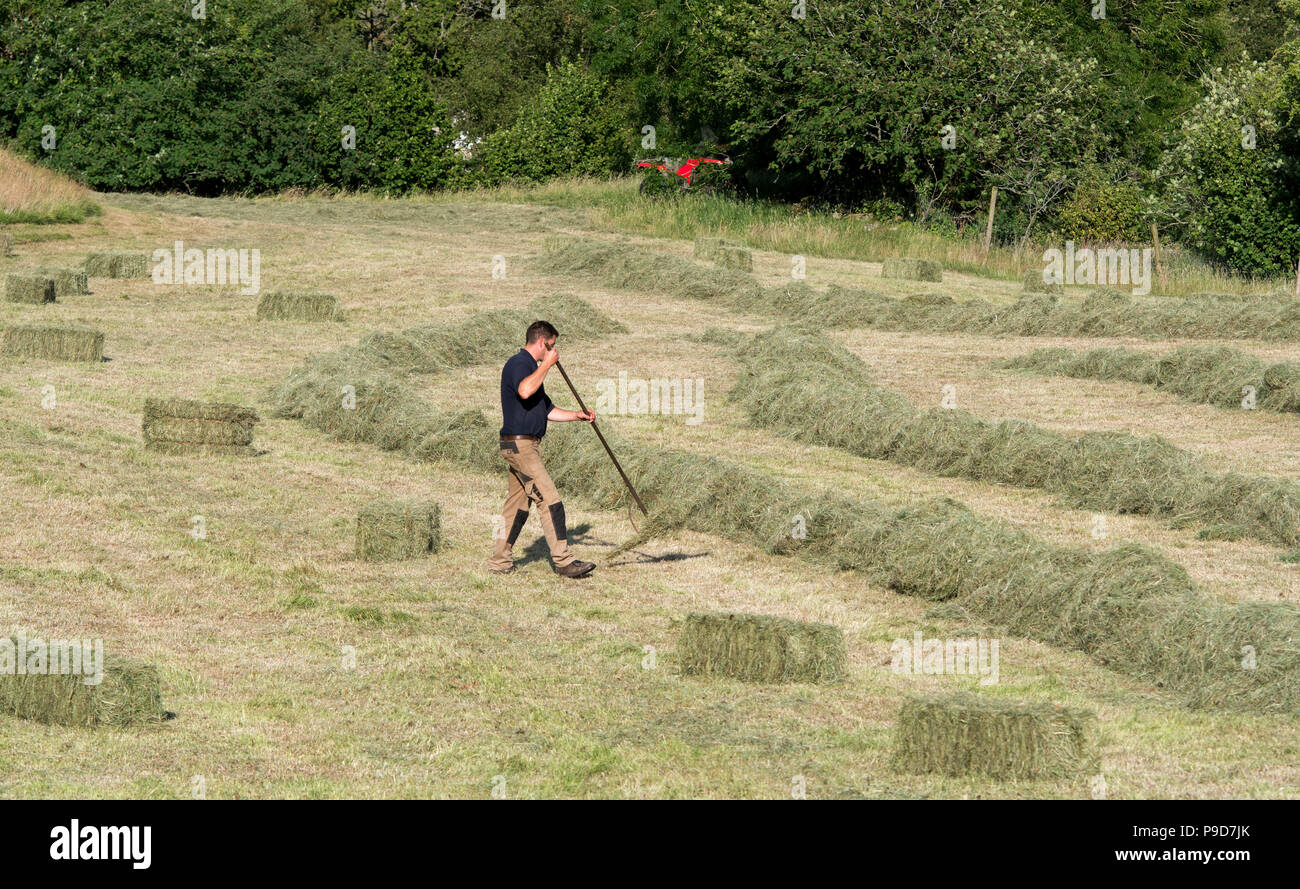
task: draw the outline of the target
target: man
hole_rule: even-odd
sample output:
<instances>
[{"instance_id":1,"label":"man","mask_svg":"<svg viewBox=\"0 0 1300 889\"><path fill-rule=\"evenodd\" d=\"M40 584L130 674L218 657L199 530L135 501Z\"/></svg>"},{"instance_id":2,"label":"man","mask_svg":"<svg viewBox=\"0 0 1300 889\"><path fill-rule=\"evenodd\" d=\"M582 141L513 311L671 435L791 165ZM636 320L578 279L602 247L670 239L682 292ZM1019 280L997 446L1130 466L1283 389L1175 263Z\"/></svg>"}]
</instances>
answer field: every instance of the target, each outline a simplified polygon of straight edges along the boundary
<instances>
[{"instance_id":1,"label":"man","mask_svg":"<svg viewBox=\"0 0 1300 889\"><path fill-rule=\"evenodd\" d=\"M548 421L561 422L580 420L595 422L593 411L581 412L554 407L543 386L548 370L559 361L556 346L558 331L548 322L539 320L527 327L525 347L507 361L501 374L501 396L503 424L500 434L500 453L509 466L508 494L503 513L503 536L498 539L488 567L493 573L506 574L514 571L512 548L528 517L530 503L538 507L554 570L562 576L573 578L587 576L595 567L594 563L577 560L569 548L564 507L558 492L540 459L539 444L545 434Z\"/></svg>"}]
</instances>

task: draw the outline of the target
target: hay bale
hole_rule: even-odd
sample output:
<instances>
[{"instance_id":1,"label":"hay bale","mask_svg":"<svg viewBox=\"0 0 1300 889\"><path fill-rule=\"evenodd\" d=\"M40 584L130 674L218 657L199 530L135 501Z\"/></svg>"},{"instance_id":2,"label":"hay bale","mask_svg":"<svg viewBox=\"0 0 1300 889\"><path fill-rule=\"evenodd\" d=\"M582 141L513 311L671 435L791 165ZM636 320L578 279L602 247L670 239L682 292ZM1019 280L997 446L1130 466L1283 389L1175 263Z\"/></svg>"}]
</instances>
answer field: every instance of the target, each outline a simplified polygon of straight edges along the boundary
<instances>
[{"instance_id":1,"label":"hay bale","mask_svg":"<svg viewBox=\"0 0 1300 889\"><path fill-rule=\"evenodd\" d=\"M107 251L96 251L89 254L83 263L83 267L89 277L96 277L109 278L114 277L115 259L115 253Z\"/></svg>"},{"instance_id":2,"label":"hay bale","mask_svg":"<svg viewBox=\"0 0 1300 889\"><path fill-rule=\"evenodd\" d=\"M696 237L694 243L694 258L713 262L718 260L718 252L723 248L733 248L744 249L745 245L738 241L717 237Z\"/></svg>"},{"instance_id":3,"label":"hay bale","mask_svg":"<svg viewBox=\"0 0 1300 889\"><path fill-rule=\"evenodd\" d=\"M149 258L148 254L126 251L118 251L116 255L113 277L118 278L130 279L145 278L149 277Z\"/></svg>"},{"instance_id":4,"label":"hay bale","mask_svg":"<svg viewBox=\"0 0 1300 889\"><path fill-rule=\"evenodd\" d=\"M898 771L914 774L940 774L953 777L972 776L1000 780L1027 780L1060 779L1097 770L1095 714L1054 704L1022 702L967 693L907 697L896 722L892 765Z\"/></svg>"},{"instance_id":5,"label":"hay bale","mask_svg":"<svg viewBox=\"0 0 1300 889\"><path fill-rule=\"evenodd\" d=\"M103 358L104 333L100 331L82 326L29 325L6 328L0 346L0 352L10 356L35 358L58 361L81 361L100 362Z\"/></svg>"},{"instance_id":6,"label":"hay bale","mask_svg":"<svg viewBox=\"0 0 1300 889\"><path fill-rule=\"evenodd\" d=\"M45 266L37 268L35 273L51 278L55 283L55 291L56 299L69 295L81 295L89 293L88 282L88 276L84 270L70 267L60 267Z\"/></svg>"},{"instance_id":7,"label":"hay bale","mask_svg":"<svg viewBox=\"0 0 1300 889\"><path fill-rule=\"evenodd\" d=\"M882 278L890 278L936 282L941 282L943 277L943 266L937 261L912 258L889 258L884 260L882 270Z\"/></svg>"},{"instance_id":8,"label":"hay bale","mask_svg":"<svg viewBox=\"0 0 1300 889\"><path fill-rule=\"evenodd\" d=\"M82 265L89 277L127 278L149 278L149 256L144 253L129 251L101 251L90 253Z\"/></svg>"},{"instance_id":9,"label":"hay bale","mask_svg":"<svg viewBox=\"0 0 1300 889\"><path fill-rule=\"evenodd\" d=\"M358 515L356 533L356 556L359 560L372 562L406 560L437 552L441 545L440 524L440 506L435 502L430 501L421 503L377 502L363 508Z\"/></svg>"},{"instance_id":10,"label":"hay bale","mask_svg":"<svg viewBox=\"0 0 1300 889\"><path fill-rule=\"evenodd\" d=\"M832 683L842 680L847 672L847 655L841 629L828 624L806 622L764 615L728 613L690 613L677 645L683 675L720 676L747 681L777 683L789 682Z\"/></svg>"},{"instance_id":11,"label":"hay bale","mask_svg":"<svg viewBox=\"0 0 1300 889\"><path fill-rule=\"evenodd\" d=\"M1061 282L1044 280L1045 270L1041 269L1032 269L1025 271L1023 277L1023 293L1055 294L1059 295L1064 293L1064 286Z\"/></svg>"},{"instance_id":12,"label":"hay bale","mask_svg":"<svg viewBox=\"0 0 1300 889\"><path fill-rule=\"evenodd\" d=\"M56 285L54 280L48 276L37 274L11 274L6 277L6 300L13 302L35 304L41 304L56 301Z\"/></svg>"},{"instance_id":13,"label":"hay bale","mask_svg":"<svg viewBox=\"0 0 1300 889\"><path fill-rule=\"evenodd\" d=\"M130 726L160 721L169 717L162 704L160 679L156 667L123 657L105 655L103 659L103 679L98 685L86 685L84 674L18 674L0 673L0 712L42 723L67 726Z\"/></svg>"},{"instance_id":14,"label":"hay bale","mask_svg":"<svg viewBox=\"0 0 1300 889\"><path fill-rule=\"evenodd\" d=\"M727 245L723 245L717 249L714 262L721 267L748 272L753 270L752 252L747 248Z\"/></svg>"},{"instance_id":15,"label":"hay bale","mask_svg":"<svg viewBox=\"0 0 1300 889\"><path fill-rule=\"evenodd\" d=\"M172 455L251 455L257 452L252 446L254 428L260 418L255 410L230 403L210 403L185 399L146 398L142 421L142 430L146 448L161 453Z\"/></svg>"},{"instance_id":16,"label":"hay bale","mask_svg":"<svg viewBox=\"0 0 1300 889\"><path fill-rule=\"evenodd\" d=\"M317 293L277 292L264 293L256 309L256 320L281 320L314 321L341 320L336 297L329 294Z\"/></svg>"}]
</instances>

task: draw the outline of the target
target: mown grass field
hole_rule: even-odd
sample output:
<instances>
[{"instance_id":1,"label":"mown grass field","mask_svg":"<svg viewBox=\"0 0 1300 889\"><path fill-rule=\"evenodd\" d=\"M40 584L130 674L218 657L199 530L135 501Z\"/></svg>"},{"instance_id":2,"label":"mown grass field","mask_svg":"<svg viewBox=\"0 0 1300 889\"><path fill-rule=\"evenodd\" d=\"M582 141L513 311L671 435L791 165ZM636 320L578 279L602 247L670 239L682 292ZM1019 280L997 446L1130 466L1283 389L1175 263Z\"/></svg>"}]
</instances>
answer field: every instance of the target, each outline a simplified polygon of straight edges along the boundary
<instances>
[{"instance_id":1,"label":"mown grass field","mask_svg":"<svg viewBox=\"0 0 1300 889\"><path fill-rule=\"evenodd\" d=\"M1196 583L1227 600L1300 598L1298 568L1261 543L1212 541L1144 517L1107 515L1105 539L1094 538L1093 513L1062 508L1045 492L944 478L755 430L725 395L738 371L726 350L689 339L710 326L760 331L774 322L636 288L612 290L539 272L542 240L555 232L620 239L689 257L688 231L647 231L625 195L585 200L580 186L562 198L508 191L409 201L307 196L264 200L96 195L105 212L79 225L13 226L16 256L0 259L0 272L80 262L89 250L185 246L260 249L263 287L337 293L343 323L255 322L257 298L224 288L94 278L90 294L42 307L0 302L0 326L51 319L90 324L106 332L105 363L91 367L26 359L0 362L0 488L7 506L0 527L0 628L59 637L104 637L106 647L159 665L172 720L146 729L65 729L0 718L0 796L189 797L199 775L208 797L488 797L497 786L509 797L790 797L796 775L805 778L809 798L1097 796L1094 780L1004 783L898 774L889 767L892 724L907 692L976 689L976 677L894 675L889 666L892 640L976 633L1001 639L1001 682L983 693L1066 703L1098 712L1106 797L1300 797L1300 738L1295 717L1188 710L1161 690L1108 670L1085 655L1018 638L843 573L698 534L681 533L609 559L605 554L635 532L626 515L571 498L566 504L578 555L601 563L592 579L574 583L551 573L535 516L516 547L522 571L503 579L485 571L506 476L413 462L365 444L344 444L266 410L268 390L309 356L352 344L370 331L460 320L476 310L521 307L538 294L574 293L629 327L628 333L559 352L590 405L600 377L703 377L706 420L692 427L682 417L608 416L618 435L745 463L806 486L899 505L942 494L1056 542L1100 549L1122 541L1143 541L1186 566ZM933 407L951 384L959 406L985 419L1021 418L1061 432L1113 429L1162 434L1217 466L1300 480L1293 416L1195 405L1135 384L1051 378L996 369L1004 359L1046 346L1153 345L1150 341L849 331L831 334L869 364L880 383ZM845 630L851 677L840 686L762 686L679 676L673 645L686 612L729 609L832 622ZM262 409L255 459L166 457L142 449L139 413L151 394L234 401ZM376 496L432 498L442 503L444 551L425 561L374 565L352 558L354 515ZM444 408L479 408L496 417L499 362L417 380L423 395ZM934 285L880 279L880 264L838 250L808 254L808 283L874 286L895 295L932 291ZM1015 299L1020 283L970 271L948 271L942 290L957 298ZM759 249L754 270L766 284L789 280L790 253ZM1300 361L1298 343L1229 343L1272 360ZM557 377L548 388L557 404L572 406ZM591 435L579 424L564 424L552 436ZM506 277L492 277L493 256L506 257ZM193 517L203 516L206 539L192 537Z\"/></svg>"}]
</instances>

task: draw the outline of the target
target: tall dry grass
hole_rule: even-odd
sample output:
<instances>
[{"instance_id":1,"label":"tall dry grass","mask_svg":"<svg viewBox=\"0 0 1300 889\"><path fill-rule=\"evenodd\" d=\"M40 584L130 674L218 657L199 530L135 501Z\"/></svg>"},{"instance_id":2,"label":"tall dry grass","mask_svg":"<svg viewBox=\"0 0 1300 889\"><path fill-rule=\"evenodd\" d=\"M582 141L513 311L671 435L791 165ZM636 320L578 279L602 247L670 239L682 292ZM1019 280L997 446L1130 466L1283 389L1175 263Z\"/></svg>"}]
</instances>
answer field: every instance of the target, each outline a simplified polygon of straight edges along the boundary
<instances>
[{"instance_id":1,"label":"tall dry grass","mask_svg":"<svg viewBox=\"0 0 1300 889\"><path fill-rule=\"evenodd\" d=\"M89 190L64 175L32 163L8 150L0 148L0 223L76 223L103 211L92 199Z\"/></svg>"}]
</instances>

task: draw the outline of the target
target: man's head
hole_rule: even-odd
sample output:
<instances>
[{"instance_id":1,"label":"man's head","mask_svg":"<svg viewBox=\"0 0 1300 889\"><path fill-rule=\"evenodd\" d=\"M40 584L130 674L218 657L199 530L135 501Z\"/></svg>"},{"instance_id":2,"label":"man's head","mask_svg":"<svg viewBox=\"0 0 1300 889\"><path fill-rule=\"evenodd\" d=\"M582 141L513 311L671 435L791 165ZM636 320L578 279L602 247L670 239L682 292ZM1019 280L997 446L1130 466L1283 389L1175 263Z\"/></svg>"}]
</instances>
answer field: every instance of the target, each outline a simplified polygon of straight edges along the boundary
<instances>
[{"instance_id":1,"label":"man's head","mask_svg":"<svg viewBox=\"0 0 1300 889\"><path fill-rule=\"evenodd\" d=\"M547 321L539 320L532 323L526 331L525 349L539 361L544 353L554 348L558 333L555 327Z\"/></svg>"}]
</instances>

